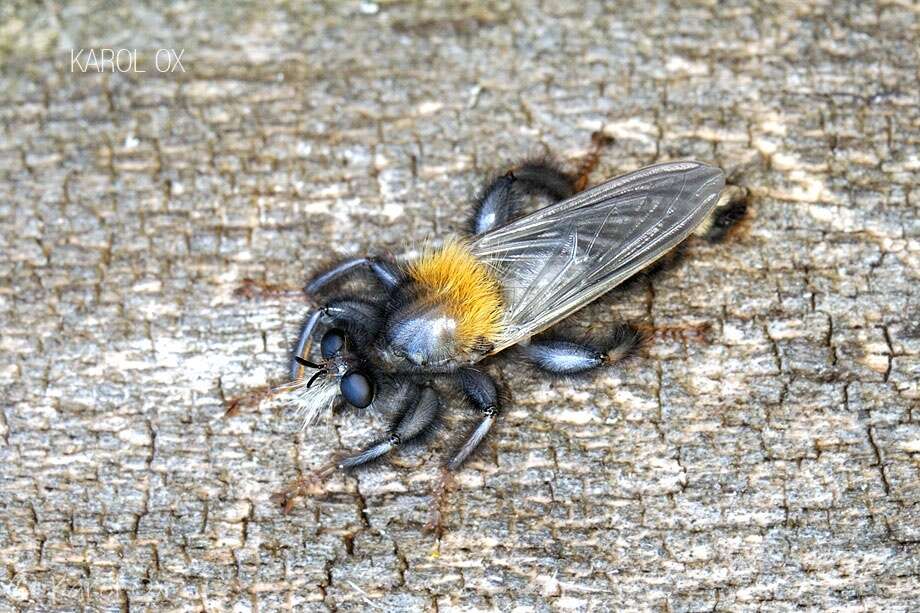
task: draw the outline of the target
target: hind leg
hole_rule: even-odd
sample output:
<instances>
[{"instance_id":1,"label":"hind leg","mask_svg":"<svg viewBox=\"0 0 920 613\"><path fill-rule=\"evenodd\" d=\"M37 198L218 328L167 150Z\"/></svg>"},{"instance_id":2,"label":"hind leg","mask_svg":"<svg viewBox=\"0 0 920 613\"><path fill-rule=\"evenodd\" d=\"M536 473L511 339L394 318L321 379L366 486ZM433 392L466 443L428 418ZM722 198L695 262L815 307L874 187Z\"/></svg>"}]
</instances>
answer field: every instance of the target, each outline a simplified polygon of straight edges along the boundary
<instances>
[{"instance_id":1,"label":"hind leg","mask_svg":"<svg viewBox=\"0 0 920 613\"><path fill-rule=\"evenodd\" d=\"M641 282L648 282L661 273L671 270L681 263L692 249L694 238L706 240L711 243L719 243L724 241L747 215L749 191L741 186L728 185L724 189L716 206L708 217L693 231L691 238L681 243L656 261L620 285L618 291L624 291Z\"/></svg>"},{"instance_id":2,"label":"hind leg","mask_svg":"<svg viewBox=\"0 0 920 613\"><path fill-rule=\"evenodd\" d=\"M451 471L455 471L461 467L477 449L486 437L497 418L500 407L500 401L498 387L492 377L482 371L471 368L462 368L457 373L457 379L465 395L475 407L479 413L479 418L471 428L461 444L454 450L446 460L445 467Z\"/></svg>"},{"instance_id":3,"label":"hind leg","mask_svg":"<svg viewBox=\"0 0 920 613\"><path fill-rule=\"evenodd\" d=\"M585 343L566 340L538 340L522 346L520 350L528 361L540 370L548 374L564 376L584 373L606 365L613 365L636 354L644 339L643 334L635 327L623 324L617 327L609 338L604 341L595 343Z\"/></svg>"},{"instance_id":4,"label":"hind leg","mask_svg":"<svg viewBox=\"0 0 920 613\"><path fill-rule=\"evenodd\" d=\"M694 244L701 239L713 244L720 243L730 240L734 231L741 223L747 214L748 208L749 191L744 187L729 185L724 188L716 205L711 213L694 231L689 239L681 243L658 260L629 279L618 287L618 291L623 292L639 286L651 288L658 276L674 269L695 249ZM686 325L660 325L648 330L649 334L656 337L675 338L705 342L712 325L708 321Z\"/></svg>"},{"instance_id":5,"label":"hind leg","mask_svg":"<svg viewBox=\"0 0 920 613\"><path fill-rule=\"evenodd\" d=\"M574 179L550 162L526 162L491 181L483 190L478 198L471 224L471 230L474 235L479 235L506 224L512 220L520 207L523 199L529 195L541 195L554 202L567 198L575 193Z\"/></svg>"}]
</instances>

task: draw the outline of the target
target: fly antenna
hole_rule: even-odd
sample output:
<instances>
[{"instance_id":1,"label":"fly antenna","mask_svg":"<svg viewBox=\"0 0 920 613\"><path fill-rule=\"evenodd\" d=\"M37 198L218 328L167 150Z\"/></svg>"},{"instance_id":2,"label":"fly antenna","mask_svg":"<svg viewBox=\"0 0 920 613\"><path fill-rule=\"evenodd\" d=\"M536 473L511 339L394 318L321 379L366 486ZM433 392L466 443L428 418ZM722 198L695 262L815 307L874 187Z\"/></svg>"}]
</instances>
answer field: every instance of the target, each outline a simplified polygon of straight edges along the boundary
<instances>
[{"instance_id":1,"label":"fly antenna","mask_svg":"<svg viewBox=\"0 0 920 613\"><path fill-rule=\"evenodd\" d=\"M299 364L303 366L321 370L323 368L318 365L299 356L294 356L294 360Z\"/></svg>"},{"instance_id":2,"label":"fly antenna","mask_svg":"<svg viewBox=\"0 0 920 613\"><path fill-rule=\"evenodd\" d=\"M325 369L321 369L314 373L314 374L308 382L306 388L310 388L315 381L319 377L327 374L327 371Z\"/></svg>"}]
</instances>

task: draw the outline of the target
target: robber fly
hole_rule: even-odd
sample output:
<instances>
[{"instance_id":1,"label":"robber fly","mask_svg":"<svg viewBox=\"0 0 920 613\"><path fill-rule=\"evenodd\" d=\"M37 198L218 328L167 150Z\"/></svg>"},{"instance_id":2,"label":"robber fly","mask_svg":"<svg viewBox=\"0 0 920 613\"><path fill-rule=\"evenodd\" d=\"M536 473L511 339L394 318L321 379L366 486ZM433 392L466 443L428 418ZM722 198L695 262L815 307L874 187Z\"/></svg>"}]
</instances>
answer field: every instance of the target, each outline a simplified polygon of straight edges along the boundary
<instances>
[{"instance_id":1,"label":"robber fly","mask_svg":"<svg viewBox=\"0 0 920 613\"><path fill-rule=\"evenodd\" d=\"M691 161L657 164L608 181L576 195L570 176L548 163L528 163L491 181L479 197L468 238L451 239L406 258L368 257L348 260L315 277L304 289L312 296L353 271L369 271L383 291L337 298L307 316L293 352L290 383L286 391L309 425L341 398L352 407L380 406L395 413L387 433L358 453L341 455L323 470L324 474L357 468L381 458L397 448L424 439L437 425L442 413L441 401L429 381L443 376L456 382L479 415L445 462L447 470L457 470L481 444L503 409L498 385L477 363L514 346L540 370L556 375L570 375L613 364L634 352L642 336L628 324L616 327L605 343L585 343L540 334L665 256L693 233L716 237L743 213L743 206L720 197L726 184L721 169ZM515 217L521 204L528 197L541 197L553 203L532 213ZM320 338L319 357L310 356L314 338Z\"/></svg>"}]
</instances>

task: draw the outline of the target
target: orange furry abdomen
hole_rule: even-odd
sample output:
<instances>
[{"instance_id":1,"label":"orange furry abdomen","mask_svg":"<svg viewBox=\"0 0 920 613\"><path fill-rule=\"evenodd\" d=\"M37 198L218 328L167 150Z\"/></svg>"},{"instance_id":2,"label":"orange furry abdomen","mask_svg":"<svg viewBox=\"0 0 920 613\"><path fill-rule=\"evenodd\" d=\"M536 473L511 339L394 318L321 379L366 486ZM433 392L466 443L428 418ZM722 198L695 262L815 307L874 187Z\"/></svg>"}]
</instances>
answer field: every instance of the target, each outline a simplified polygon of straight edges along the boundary
<instances>
[{"instance_id":1,"label":"orange furry abdomen","mask_svg":"<svg viewBox=\"0 0 920 613\"><path fill-rule=\"evenodd\" d=\"M423 298L439 303L448 315L457 322L456 334L457 342L470 349L474 344L484 341L492 344L502 331L503 315L504 311L501 287L486 265L472 255L464 243L452 240L439 249L427 250L416 260L407 266L408 273L423 291Z\"/></svg>"}]
</instances>

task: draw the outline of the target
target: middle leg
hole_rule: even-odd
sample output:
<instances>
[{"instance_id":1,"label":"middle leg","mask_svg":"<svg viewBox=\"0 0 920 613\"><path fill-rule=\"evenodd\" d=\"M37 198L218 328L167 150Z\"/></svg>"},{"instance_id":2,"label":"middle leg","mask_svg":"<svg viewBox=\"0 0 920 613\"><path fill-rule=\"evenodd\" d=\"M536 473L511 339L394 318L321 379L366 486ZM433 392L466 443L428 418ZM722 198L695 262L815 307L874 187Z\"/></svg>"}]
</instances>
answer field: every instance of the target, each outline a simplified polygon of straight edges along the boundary
<instances>
[{"instance_id":1,"label":"middle leg","mask_svg":"<svg viewBox=\"0 0 920 613\"><path fill-rule=\"evenodd\" d=\"M479 370L471 368L463 368L458 371L457 379L465 395L479 412L480 417L465 437L461 445L453 451L446 461L445 466L449 471L455 471L462 466L483 442L497 418L500 407L500 400L497 386L493 378L487 374Z\"/></svg>"},{"instance_id":2,"label":"middle leg","mask_svg":"<svg viewBox=\"0 0 920 613\"><path fill-rule=\"evenodd\" d=\"M493 378L481 371L471 368L463 368L458 371L456 378L465 395L479 412L479 420L474 422L458 447L446 458L434 489L431 513L425 529L435 532L440 536L443 531L443 516L447 495L453 484L453 475L481 446L496 421L500 407L501 401L497 386Z\"/></svg>"}]
</instances>

